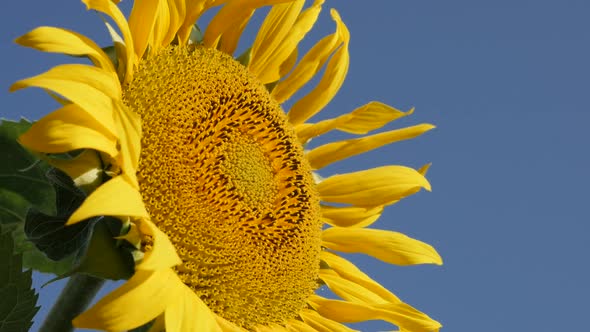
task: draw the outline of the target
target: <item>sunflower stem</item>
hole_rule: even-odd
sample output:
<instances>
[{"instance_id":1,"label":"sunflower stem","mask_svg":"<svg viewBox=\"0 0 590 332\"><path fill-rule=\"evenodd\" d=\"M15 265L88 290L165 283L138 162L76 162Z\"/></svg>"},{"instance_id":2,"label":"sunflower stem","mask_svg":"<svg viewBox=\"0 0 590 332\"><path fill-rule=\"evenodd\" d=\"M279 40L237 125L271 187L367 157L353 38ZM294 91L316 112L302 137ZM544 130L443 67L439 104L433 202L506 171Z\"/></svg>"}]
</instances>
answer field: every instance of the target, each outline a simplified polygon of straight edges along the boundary
<instances>
[{"instance_id":1,"label":"sunflower stem","mask_svg":"<svg viewBox=\"0 0 590 332\"><path fill-rule=\"evenodd\" d=\"M85 310L105 282L103 279L84 274L77 274L71 277L40 328L39 332L66 332L73 331L72 319Z\"/></svg>"}]
</instances>

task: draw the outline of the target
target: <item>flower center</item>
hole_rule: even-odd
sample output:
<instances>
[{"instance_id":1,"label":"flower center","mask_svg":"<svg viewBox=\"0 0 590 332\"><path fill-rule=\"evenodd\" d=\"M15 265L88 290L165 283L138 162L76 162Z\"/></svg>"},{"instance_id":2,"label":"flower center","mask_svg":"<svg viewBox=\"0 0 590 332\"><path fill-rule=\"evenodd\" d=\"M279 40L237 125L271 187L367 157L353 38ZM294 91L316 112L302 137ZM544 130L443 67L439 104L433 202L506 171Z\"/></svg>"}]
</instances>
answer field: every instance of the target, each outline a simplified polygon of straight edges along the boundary
<instances>
[{"instance_id":1,"label":"flower center","mask_svg":"<svg viewBox=\"0 0 590 332\"><path fill-rule=\"evenodd\" d=\"M278 103L272 99L266 89L244 67L229 56L216 50L201 48L169 47L142 60L132 82L124 90L124 100L128 107L141 115L143 135L138 178L145 205L155 224L169 236L183 262L176 270L181 280L188 286L216 313L240 326L250 329L259 324L282 323L297 316L317 287L321 230L319 202L309 167L294 133Z\"/></svg>"}]
</instances>

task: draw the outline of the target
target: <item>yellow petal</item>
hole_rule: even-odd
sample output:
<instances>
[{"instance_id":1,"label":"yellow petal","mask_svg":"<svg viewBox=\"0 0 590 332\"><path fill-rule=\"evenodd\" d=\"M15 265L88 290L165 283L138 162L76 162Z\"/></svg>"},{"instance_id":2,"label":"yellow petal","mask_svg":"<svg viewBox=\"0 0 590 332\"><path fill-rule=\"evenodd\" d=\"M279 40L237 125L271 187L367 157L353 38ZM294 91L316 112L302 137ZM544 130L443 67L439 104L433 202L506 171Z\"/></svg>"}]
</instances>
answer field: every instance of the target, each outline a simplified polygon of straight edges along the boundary
<instances>
[{"instance_id":1,"label":"yellow petal","mask_svg":"<svg viewBox=\"0 0 590 332\"><path fill-rule=\"evenodd\" d=\"M147 331L150 332L161 332L165 331L165 319L163 314L162 314L157 317L152 325L151 325L149 330Z\"/></svg>"},{"instance_id":2,"label":"yellow petal","mask_svg":"<svg viewBox=\"0 0 590 332\"><path fill-rule=\"evenodd\" d=\"M218 324L223 332L245 332L247 331L239 327L233 323L225 319L218 315L215 315Z\"/></svg>"},{"instance_id":3,"label":"yellow petal","mask_svg":"<svg viewBox=\"0 0 590 332\"><path fill-rule=\"evenodd\" d=\"M173 271L169 269L150 271L138 271L123 285L103 298L91 308L80 315L73 320L73 325L80 328L87 328L114 331L128 330L142 325L157 317L182 297L186 294L181 290L186 287L179 279Z\"/></svg>"},{"instance_id":4,"label":"yellow petal","mask_svg":"<svg viewBox=\"0 0 590 332\"><path fill-rule=\"evenodd\" d=\"M104 152L113 158L118 154L116 138L108 132L87 113L83 111L75 104L69 104L53 112L34 123L29 130L19 137L19 141L31 150L47 153L63 153L79 149L92 149Z\"/></svg>"},{"instance_id":5,"label":"yellow petal","mask_svg":"<svg viewBox=\"0 0 590 332\"><path fill-rule=\"evenodd\" d=\"M426 176L427 173L432 164L433 163L430 163L426 164L420 168L419 167L418 172L424 176Z\"/></svg>"},{"instance_id":6,"label":"yellow petal","mask_svg":"<svg viewBox=\"0 0 590 332\"><path fill-rule=\"evenodd\" d=\"M365 134L373 130L380 128L390 122L412 114L414 109L404 112L383 103L373 101L362 106L350 113L354 117L350 120L339 125L336 129L353 134Z\"/></svg>"},{"instance_id":7,"label":"yellow petal","mask_svg":"<svg viewBox=\"0 0 590 332\"><path fill-rule=\"evenodd\" d=\"M120 141L121 151L120 165L124 173L128 175L132 185L136 188L139 188L135 174L138 168L139 159L141 150L141 137L142 133L141 129L141 119L139 115L129 109L121 103L117 103L115 106L115 110L114 114L115 122Z\"/></svg>"},{"instance_id":8,"label":"yellow petal","mask_svg":"<svg viewBox=\"0 0 590 332\"><path fill-rule=\"evenodd\" d=\"M99 187L86 198L82 204L69 218L67 225L71 225L91 217L100 216L111 216L120 217L124 216L141 217L147 218L148 214L143 203L142 197L138 190L134 188L124 176L117 176Z\"/></svg>"},{"instance_id":9,"label":"yellow petal","mask_svg":"<svg viewBox=\"0 0 590 332\"><path fill-rule=\"evenodd\" d=\"M192 1L180 0L175 1L181 1L185 3L185 15L184 20L182 24L177 33L181 45L187 43L192 28L195 23L204 12L212 7L220 5L228 1L226 0L196 0Z\"/></svg>"},{"instance_id":10,"label":"yellow petal","mask_svg":"<svg viewBox=\"0 0 590 332\"><path fill-rule=\"evenodd\" d=\"M20 45L47 52L61 53L71 55L87 55L92 61L96 65L108 71L114 71L113 65L109 58L100 47L90 39L80 34L66 29L51 27L39 27L16 39L15 42Z\"/></svg>"},{"instance_id":11,"label":"yellow petal","mask_svg":"<svg viewBox=\"0 0 590 332\"><path fill-rule=\"evenodd\" d=\"M307 309L303 309L299 314L305 323L319 332L352 332L356 331L345 326L335 321L323 317L316 312L312 310Z\"/></svg>"},{"instance_id":12,"label":"yellow petal","mask_svg":"<svg viewBox=\"0 0 590 332\"><path fill-rule=\"evenodd\" d=\"M165 2L167 2L169 15L169 28L167 33L164 37L162 41L162 46L170 44L174 39L178 31L184 22L186 14L186 0L170 0Z\"/></svg>"},{"instance_id":13,"label":"yellow petal","mask_svg":"<svg viewBox=\"0 0 590 332\"><path fill-rule=\"evenodd\" d=\"M151 251L146 252L140 263L135 266L136 270L158 270L167 268L181 264L182 262L177 253L175 248L169 239L167 235L157 228L152 222L145 218L140 218L136 223L141 234L151 236L153 240L153 245Z\"/></svg>"},{"instance_id":14,"label":"yellow petal","mask_svg":"<svg viewBox=\"0 0 590 332\"><path fill-rule=\"evenodd\" d=\"M131 80L134 68L137 61L137 56L135 55L133 38L129 26L125 17L115 3L110 0L82 0L82 2L86 4L88 9L92 9L103 13L109 16L117 25L122 33L125 44L125 48L126 58L128 62L125 67L126 69L124 82L127 82Z\"/></svg>"},{"instance_id":15,"label":"yellow petal","mask_svg":"<svg viewBox=\"0 0 590 332\"><path fill-rule=\"evenodd\" d=\"M349 60L348 45L350 38L349 33L336 10L331 9L331 15L338 24L342 26L343 44L335 53L329 61L322 78L316 87L308 94L299 100L293 105L288 114L289 122L295 125L303 123L324 108L337 93L345 79L349 65Z\"/></svg>"},{"instance_id":16,"label":"yellow petal","mask_svg":"<svg viewBox=\"0 0 590 332\"><path fill-rule=\"evenodd\" d=\"M48 71L39 75L16 82L11 86L10 91L14 91L20 89L28 87L38 87L51 90L63 96L79 106L114 136L117 136L113 119L113 99L120 99L121 91L118 79L115 73L105 71L99 68L91 66L78 64L68 64L54 67Z\"/></svg>"},{"instance_id":17,"label":"yellow petal","mask_svg":"<svg viewBox=\"0 0 590 332\"><path fill-rule=\"evenodd\" d=\"M325 206L325 205L321 207L322 217L325 222L333 226L346 227L365 227L370 225L380 217L383 210L383 206L378 206L370 208L358 207L339 207Z\"/></svg>"},{"instance_id":18,"label":"yellow petal","mask_svg":"<svg viewBox=\"0 0 590 332\"><path fill-rule=\"evenodd\" d=\"M66 159L50 158L45 159L50 165L63 171L71 178L72 178L76 186L88 193L94 190L99 185L102 183L103 167L103 163L101 155L97 151L91 150L84 150L81 154L70 160Z\"/></svg>"},{"instance_id":19,"label":"yellow petal","mask_svg":"<svg viewBox=\"0 0 590 332\"><path fill-rule=\"evenodd\" d=\"M321 259L335 272L342 278L348 280L369 290L380 297L386 302L400 302L399 298L377 282L372 279L353 264L347 260L333 253L325 250L321 252ZM381 302L380 300L375 302Z\"/></svg>"},{"instance_id":20,"label":"yellow petal","mask_svg":"<svg viewBox=\"0 0 590 332\"><path fill-rule=\"evenodd\" d=\"M301 321L293 319L292 319L288 321L286 326L288 331L293 332L316 332L318 331L314 329L308 325Z\"/></svg>"},{"instance_id":21,"label":"yellow petal","mask_svg":"<svg viewBox=\"0 0 590 332\"><path fill-rule=\"evenodd\" d=\"M324 38L311 48L301 60L299 64L294 68L293 72L282 81L280 81L272 92L272 96L281 104L288 99L319 72L329 57L342 43L344 36L344 26L341 21L336 21L337 27L335 33Z\"/></svg>"},{"instance_id":22,"label":"yellow petal","mask_svg":"<svg viewBox=\"0 0 590 332\"><path fill-rule=\"evenodd\" d=\"M440 256L433 247L425 243L397 232L382 230L363 228L348 228L332 227L323 231L322 236L322 241L324 246L330 249L346 253L363 253L392 264L401 265L408 265L432 263L438 265L442 265L442 260Z\"/></svg>"},{"instance_id":23,"label":"yellow petal","mask_svg":"<svg viewBox=\"0 0 590 332\"><path fill-rule=\"evenodd\" d=\"M385 145L400 141L414 138L436 127L429 124L418 125L354 139L340 141L326 144L315 148L307 153L307 157L313 169L320 169L334 162L378 148Z\"/></svg>"},{"instance_id":24,"label":"yellow petal","mask_svg":"<svg viewBox=\"0 0 590 332\"><path fill-rule=\"evenodd\" d=\"M149 42L149 43L154 51L158 50L162 47L168 46L168 44L164 44L163 40L169 33L171 29L171 16L170 9L168 3L172 1L166 0L164 1L158 1L157 16Z\"/></svg>"},{"instance_id":25,"label":"yellow petal","mask_svg":"<svg viewBox=\"0 0 590 332\"><path fill-rule=\"evenodd\" d=\"M137 57L142 58L154 29L155 24L158 13L158 9L160 0L145 0L141 1L133 1L133 7L130 14L128 24L133 40L134 50Z\"/></svg>"},{"instance_id":26,"label":"yellow petal","mask_svg":"<svg viewBox=\"0 0 590 332\"><path fill-rule=\"evenodd\" d=\"M362 322L368 320L383 320L396 325L405 331L420 332L428 332L439 331L441 324L433 320L425 314L402 302L385 304L378 304L372 305L325 299L314 295L311 300L312 304L319 314L327 318L344 323L353 323Z\"/></svg>"},{"instance_id":27,"label":"yellow petal","mask_svg":"<svg viewBox=\"0 0 590 332\"><path fill-rule=\"evenodd\" d=\"M286 60L299 41L286 41L284 40L295 23L304 3L304 0L296 0L291 2L283 4L279 4L272 7L259 30L251 49L251 60L249 64L250 71L264 84L271 82L277 81L280 77L278 73L280 64ZM268 67L268 63L271 58L276 55L274 51L281 46L285 47L286 54L281 54L281 59L272 67Z\"/></svg>"},{"instance_id":28,"label":"yellow petal","mask_svg":"<svg viewBox=\"0 0 590 332\"><path fill-rule=\"evenodd\" d=\"M394 120L409 115L413 113L413 109L407 112L403 112L387 105L377 102L371 102L356 109L350 113L339 116L335 118L324 120L317 123L304 123L296 126L297 134L301 142L305 143L310 139L321 135L327 132L335 129L354 134L365 134L373 130L377 129Z\"/></svg>"},{"instance_id":29,"label":"yellow petal","mask_svg":"<svg viewBox=\"0 0 590 332\"><path fill-rule=\"evenodd\" d=\"M288 329L275 323L268 323L264 325L258 325L254 327L253 331L256 332L288 332Z\"/></svg>"},{"instance_id":30,"label":"yellow petal","mask_svg":"<svg viewBox=\"0 0 590 332\"><path fill-rule=\"evenodd\" d=\"M285 76L295 64L297 53L296 54L297 46L314 25L318 17L321 10L321 6L325 0L315 0L313 4L299 15L295 23L288 34L273 52L271 56L267 60L263 68L259 71L266 75L271 75L264 80L270 82L274 82Z\"/></svg>"},{"instance_id":31,"label":"yellow petal","mask_svg":"<svg viewBox=\"0 0 590 332\"><path fill-rule=\"evenodd\" d=\"M248 21L254 10L264 6L287 2L293 0L250 0L246 1L242 0L229 0L226 5L222 8L212 20L208 26L204 36L204 45L208 47L217 47L220 37L229 30L242 26ZM228 45L235 43L232 41L227 41Z\"/></svg>"},{"instance_id":32,"label":"yellow petal","mask_svg":"<svg viewBox=\"0 0 590 332\"><path fill-rule=\"evenodd\" d=\"M330 289L330 290L343 299L354 302L369 303L381 303L385 302L383 298L362 286L353 282L340 277L337 273L329 269L321 269L319 273L320 278Z\"/></svg>"},{"instance_id":33,"label":"yellow petal","mask_svg":"<svg viewBox=\"0 0 590 332\"><path fill-rule=\"evenodd\" d=\"M166 328L166 332L220 332L222 331L216 320L215 315L197 295L189 288L183 284L180 296L167 307L165 315ZM178 277L176 283L182 283Z\"/></svg>"},{"instance_id":34,"label":"yellow petal","mask_svg":"<svg viewBox=\"0 0 590 332\"><path fill-rule=\"evenodd\" d=\"M128 65L132 65L127 57L125 42L115 29L107 22L105 22L105 26L106 26L111 38L117 59L118 65L117 70L117 74L120 80L123 84L126 77L126 73Z\"/></svg>"},{"instance_id":35,"label":"yellow petal","mask_svg":"<svg viewBox=\"0 0 590 332\"><path fill-rule=\"evenodd\" d=\"M256 10L252 9L244 13L243 19L235 24L228 26L224 32L221 36L220 42L217 46L217 49L221 51L230 55L234 53L238 45L238 43L243 31Z\"/></svg>"},{"instance_id":36,"label":"yellow petal","mask_svg":"<svg viewBox=\"0 0 590 332\"><path fill-rule=\"evenodd\" d=\"M298 55L298 51L296 47L286 60L280 65L279 72L280 77L283 77L287 75L293 68L296 63Z\"/></svg>"},{"instance_id":37,"label":"yellow petal","mask_svg":"<svg viewBox=\"0 0 590 332\"><path fill-rule=\"evenodd\" d=\"M377 206L390 204L416 192L421 188L431 189L430 185L424 176L419 173L415 170L404 166L385 166L352 173L336 175L329 177L320 182L317 187L323 201L330 202L352 204L358 206Z\"/></svg>"}]
</instances>

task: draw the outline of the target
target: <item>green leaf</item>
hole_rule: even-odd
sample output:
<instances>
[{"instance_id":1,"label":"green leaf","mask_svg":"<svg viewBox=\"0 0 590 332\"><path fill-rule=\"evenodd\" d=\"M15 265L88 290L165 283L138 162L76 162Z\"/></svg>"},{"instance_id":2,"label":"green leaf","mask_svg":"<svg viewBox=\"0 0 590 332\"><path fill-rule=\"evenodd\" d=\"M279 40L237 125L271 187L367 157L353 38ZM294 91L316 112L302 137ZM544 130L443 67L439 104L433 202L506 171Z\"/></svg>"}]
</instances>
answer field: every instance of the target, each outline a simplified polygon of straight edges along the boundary
<instances>
[{"instance_id":1,"label":"green leaf","mask_svg":"<svg viewBox=\"0 0 590 332\"><path fill-rule=\"evenodd\" d=\"M29 210L26 216L24 231L30 241L40 250L46 254L48 258L58 261L77 253L87 245L94 223L99 219L98 217L83 221L74 225L66 226L66 223L72 213L81 205L84 200L86 195L79 189L75 185L68 175L61 171L56 169L52 169L47 173L47 177L54 187L56 196L56 215L50 215L40 212L33 208Z\"/></svg>"},{"instance_id":2,"label":"green leaf","mask_svg":"<svg viewBox=\"0 0 590 332\"><path fill-rule=\"evenodd\" d=\"M32 242L28 240L24 232L24 223L19 223L17 224L11 224L7 227L12 234L14 241L15 241L16 251L23 254L23 264L24 266L41 272L59 275L71 270L74 263L75 257L74 255L59 261L54 261L50 259L42 252L35 247Z\"/></svg>"},{"instance_id":3,"label":"green leaf","mask_svg":"<svg viewBox=\"0 0 590 332\"><path fill-rule=\"evenodd\" d=\"M48 215L32 209L28 212L25 223L25 232L31 242L53 260L60 260L74 254L78 262L74 268L62 275L57 279L81 272L108 279L125 279L130 277L133 272L134 261L129 251L119 246L118 241L113 238L120 234L122 224L118 219L100 216L87 219L73 225L66 226L67 221L71 215L82 203L86 197L85 193L78 189L68 175L57 169L52 169L46 174L55 189L56 197L56 216Z\"/></svg>"},{"instance_id":4,"label":"green leaf","mask_svg":"<svg viewBox=\"0 0 590 332\"><path fill-rule=\"evenodd\" d=\"M71 269L73 258L57 262L50 260L31 243L27 239L24 233L24 223L27 211L32 207L43 213L55 214L55 194L51 184L45 175L50 166L33 154L27 151L17 142L17 138L31 126L30 122L24 119L17 122L2 119L0 123L0 151L2 155L2 161L0 165L0 223L6 231L11 233L15 244L16 252L23 254L23 263L25 267L48 273L61 274Z\"/></svg>"},{"instance_id":5,"label":"green leaf","mask_svg":"<svg viewBox=\"0 0 590 332\"><path fill-rule=\"evenodd\" d=\"M11 235L7 232L3 232L3 228L0 224L0 328L0 332L23 332L28 331L32 324L32 320L39 308L36 304L38 296L31 287L32 281L31 270L23 271L22 266L22 255L15 252L14 242Z\"/></svg>"},{"instance_id":6,"label":"green leaf","mask_svg":"<svg viewBox=\"0 0 590 332\"><path fill-rule=\"evenodd\" d=\"M50 213L54 213L54 194L51 186L45 176L49 166L34 155L26 150L17 142L17 138L31 126L31 123L22 118L19 122L4 120L0 123L0 150L2 154L2 163L0 163L0 187L4 192L9 191L21 197L32 205L43 212ZM5 196L3 199L3 204L0 208L5 213L0 215L0 222L3 224L15 221L8 215L13 212L10 204L7 200L11 201L11 197Z\"/></svg>"}]
</instances>

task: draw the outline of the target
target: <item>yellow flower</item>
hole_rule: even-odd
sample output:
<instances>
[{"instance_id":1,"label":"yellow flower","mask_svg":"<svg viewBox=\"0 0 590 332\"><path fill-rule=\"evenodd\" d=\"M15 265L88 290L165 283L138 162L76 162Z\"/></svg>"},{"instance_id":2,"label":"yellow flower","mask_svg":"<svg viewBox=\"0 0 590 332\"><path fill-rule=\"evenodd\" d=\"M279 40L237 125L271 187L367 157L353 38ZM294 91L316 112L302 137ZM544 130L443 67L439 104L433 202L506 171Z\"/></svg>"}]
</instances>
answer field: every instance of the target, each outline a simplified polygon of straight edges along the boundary
<instances>
[{"instance_id":1,"label":"yellow flower","mask_svg":"<svg viewBox=\"0 0 590 332\"><path fill-rule=\"evenodd\" d=\"M404 265L443 262L433 247L396 232L368 228L387 206L430 185L424 176L427 167L417 170L401 166L384 166L320 179L315 172L330 164L397 141L413 138L433 128L429 123L376 134L366 134L410 113L374 101L343 115L315 123L308 121L328 104L343 83L349 64L349 32L335 9L330 11L337 31L319 41L298 61L298 44L315 23L324 1L304 6L304 0L136 0L128 21L113 0L82 0L89 8L107 15L120 32L107 23L117 53L115 62L89 38L62 28L40 27L17 39L19 44L43 51L87 56L94 65L75 64L59 65L43 74L14 83L12 90L37 86L51 92L64 106L38 121L19 141L32 150L48 154L83 149L99 153L84 154L70 161L48 159L67 173L90 195L67 222L72 224L97 215L117 216L132 227L126 239L137 242L139 253L133 277L74 320L75 326L108 330L127 330L154 320L153 331L351 331L343 324L377 319L388 321L406 331L437 331L441 325L399 299L337 253L363 253L392 264ZM272 5L251 48L236 61L233 57L240 35L256 9ZM362 137L325 144L307 151L302 148L308 141L334 129ZM213 6L221 6L199 41L191 37L196 19ZM325 67L323 75L314 89L296 101L285 115L280 107ZM314 293L323 284L342 299L326 299Z\"/></svg>"}]
</instances>

